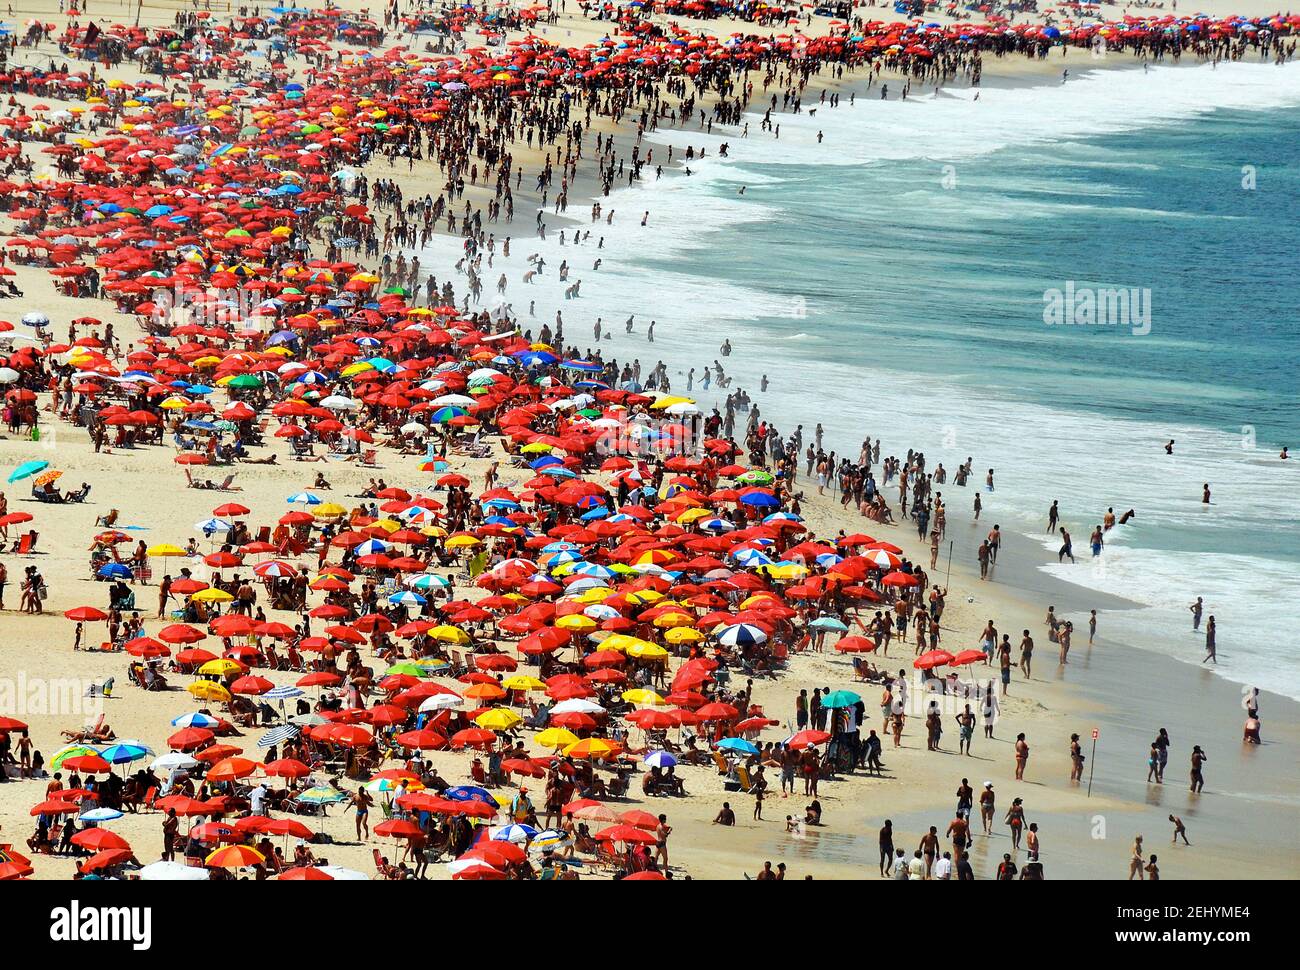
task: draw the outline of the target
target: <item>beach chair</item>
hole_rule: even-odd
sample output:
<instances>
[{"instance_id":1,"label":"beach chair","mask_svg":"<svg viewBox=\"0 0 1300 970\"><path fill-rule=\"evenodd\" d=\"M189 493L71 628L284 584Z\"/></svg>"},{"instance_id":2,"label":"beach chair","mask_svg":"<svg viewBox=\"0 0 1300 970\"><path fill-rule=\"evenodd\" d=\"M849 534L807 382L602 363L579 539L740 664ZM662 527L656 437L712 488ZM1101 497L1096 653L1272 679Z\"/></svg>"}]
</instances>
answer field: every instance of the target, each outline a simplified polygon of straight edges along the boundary
<instances>
[{"instance_id":1,"label":"beach chair","mask_svg":"<svg viewBox=\"0 0 1300 970\"><path fill-rule=\"evenodd\" d=\"M18 555L29 555L33 553L37 540L39 537L38 533L31 531L21 536L17 545L13 551Z\"/></svg>"},{"instance_id":2,"label":"beach chair","mask_svg":"<svg viewBox=\"0 0 1300 970\"><path fill-rule=\"evenodd\" d=\"M362 452L359 462L360 465L367 467L378 467L376 461L377 453L377 449L368 449Z\"/></svg>"},{"instance_id":3,"label":"beach chair","mask_svg":"<svg viewBox=\"0 0 1300 970\"><path fill-rule=\"evenodd\" d=\"M231 473L219 484L216 486L216 490L221 491L228 491L243 490L233 485L233 483L237 473Z\"/></svg>"},{"instance_id":4,"label":"beach chair","mask_svg":"<svg viewBox=\"0 0 1300 970\"><path fill-rule=\"evenodd\" d=\"M713 751L712 756L713 760L717 768L717 775L726 775L730 772L731 768L730 764L721 752Z\"/></svg>"}]
</instances>

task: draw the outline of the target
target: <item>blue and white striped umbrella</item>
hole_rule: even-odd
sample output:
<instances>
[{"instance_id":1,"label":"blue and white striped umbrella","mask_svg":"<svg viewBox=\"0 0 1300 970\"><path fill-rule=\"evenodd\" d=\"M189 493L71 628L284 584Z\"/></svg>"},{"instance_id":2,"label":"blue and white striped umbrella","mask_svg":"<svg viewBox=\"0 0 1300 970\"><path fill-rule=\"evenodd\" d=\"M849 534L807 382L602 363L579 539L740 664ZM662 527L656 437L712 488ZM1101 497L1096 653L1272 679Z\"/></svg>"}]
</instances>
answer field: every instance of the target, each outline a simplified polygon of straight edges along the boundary
<instances>
[{"instance_id":1,"label":"blue and white striped umbrella","mask_svg":"<svg viewBox=\"0 0 1300 970\"><path fill-rule=\"evenodd\" d=\"M220 723L219 719L208 714L200 712L191 712L177 717L171 720L171 725L179 728L194 727L211 729L216 727Z\"/></svg>"},{"instance_id":2,"label":"blue and white striped umbrella","mask_svg":"<svg viewBox=\"0 0 1300 970\"><path fill-rule=\"evenodd\" d=\"M734 647L744 647L766 642L768 638L767 634L759 627L751 624L740 623L724 627L716 636L717 640L724 645Z\"/></svg>"},{"instance_id":3,"label":"blue and white striped umbrella","mask_svg":"<svg viewBox=\"0 0 1300 970\"><path fill-rule=\"evenodd\" d=\"M743 566L748 567L752 567L771 564L772 560L761 552L755 549L746 548L742 548L733 551L731 554L732 559Z\"/></svg>"},{"instance_id":4,"label":"blue and white striped umbrella","mask_svg":"<svg viewBox=\"0 0 1300 970\"><path fill-rule=\"evenodd\" d=\"M97 575L102 578L111 579L129 579L133 577L132 570L124 564L120 563L111 562L105 564L98 570Z\"/></svg>"},{"instance_id":5,"label":"blue and white striped umbrella","mask_svg":"<svg viewBox=\"0 0 1300 970\"><path fill-rule=\"evenodd\" d=\"M677 759L672 755L666 751L659 750L651 752L643 759L643 763L651 767L657 767L664 769L677 765Z\"/></svg>"},{"instance_id":6,"label":"blue and white striped umbrella","mask_svg":"<svg viewBox=\"0 0 1300 970\"><path fill-rule=\"evenodd\" d=\"M261 696L265 698L279 700L290 699L302 696L305 692L296 686L292 685L283 685L274 687Z\"/></svg>"},{"instance_id":7,"label":"blue and white striped umbrella","mask_svg":"<svg viewBox=\"0 0 1300 970\"><path fill-rule=\"evenodd\" d=\"M292 504L308 505L309 506L322 504L323 500L319 497L309 492L304 491L293 494L286 499L287 503Z\"/></svg>"},{"instance_id":8,"label":"blue and white striped umbrella","mask_svg":"<svg viewBox=\"0 0 1300 970\"><path fill-rule=\"evenodd\" d=\"M408 590L395 593L388 597L388 602L392 605L415 606L423 606L426 602L426 598Z\"/></svg>"},{"instance_id":9,"label":"blue and white striped umbrella","mask_svg":"<svg viewBox=\"0 0 1300 970\"><path fill-rule=\"evenodd\" d=\"M390 548L389 544L377 539L369 539L355 547L355 552L358 557L362 556L387 553Z\"/></svg>"},{"instance_id":10,"label":"blue and white striped umbrella","mask_svg":"<svg viewBox=\"0 0 1300 970\"><path fill-rule=\"evenodd\" d=\"M195 530L209 536L215 533L229 531L233 526L229 521L213 517L207 520L201 521L195 524Z\"/></svg>"},{"instance_id":11,"label":"blue and white striped umbrella","mask_svg":"<svg viewBox=\"0 0 1300 970\"><path fill-rule=\"evenodd\" d=\"M576 563L565 572L569 574L606 579L614 578L615 572L602 564L583 561Z\"/></svg>"},{"instance_id":12,"label":"blue and white striped umbrella","mask_svg":"<svg viewBox=\"0 0 1300 970\"><path fill-rule=\"evenodd\" d=\"M491 839L497 841L506 841L522 845L538 834L538 830L530 825L511 823L492 831Z\"/></svg>"},{"instance_id":13,"label":"blue and white striped umbrella","mask_svg":"<svg viewBox=\"0 0 1300 970\"><path fill-rule=\"evenodd\" d=\"M262 735L257 742L258 748L268 748L298 735L300 729L294 725L287 725L274 728Z\"/></svg>"}]
</instances>

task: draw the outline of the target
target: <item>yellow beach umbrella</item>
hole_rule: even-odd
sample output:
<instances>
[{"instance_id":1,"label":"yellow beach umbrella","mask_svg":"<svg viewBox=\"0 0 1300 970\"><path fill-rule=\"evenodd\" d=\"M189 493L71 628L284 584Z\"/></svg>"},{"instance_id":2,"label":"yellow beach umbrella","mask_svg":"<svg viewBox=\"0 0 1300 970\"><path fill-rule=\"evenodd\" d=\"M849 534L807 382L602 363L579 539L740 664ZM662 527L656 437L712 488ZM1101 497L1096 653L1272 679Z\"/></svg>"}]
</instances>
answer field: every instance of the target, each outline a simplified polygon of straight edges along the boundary
<instances>
[{"instance_id":1,"label":"yellow beach umbrella","mask_svg":"<svg viewBox=\"0 0 1300 970\"><path fill-rule=\"evenodd\" d=\"M208 588L199 591L191 595L191 599L203 602L228 602L234 599L234 596L226 591L214 588Z\"/></svg>"},{"instance_id":2,"label":"yellow beach umbrella","mask_svg":"<svg viewBox=\"0 0 1300 970\"><path fill-rule=\"evenodd\" d=\"M146 551L148 556L155 557L166 557L183 556L186 554L184 550L174 545L168 544L162 544L149 547Z\"/></svg>"},{"instance_id":3,"label":"yellow beach umbrella","mask_svg":"<svg viewBox=\"0 0 1300 970\"><path fill-rule=\"evenodd\" d=\"M635 688L624 691L621 695L622 699L634 704L645 705L662 706L666 704L666 700L655 691L643 688Z\"/></svg>"},{"instance_id":4,"label":"yellow beach umbrella","mask_svg":"<svg viewBox=\"0 0 1300 970\"><path fill-rule=\"evenodd\" d=\"M237 673L242 670L241 666L236 662L227 658L216 658L203 664L198 670L198 674L205 675L226 676L230 674Z\"/></svg>"},{"instance_id":5,"label":"yellow beach umbrella","mask_svg":"<svg viewBox=\"0 0 1300 970\"><path fill-rule=\"evenodd\" d=\"M571 614L560 618L554 623L557 628L570 631L589 631L594 629L597 625L594 619L583 614Z\"/></svg>"},{"instance_id":6,"label":"yellow beach umbrella","mask_svg":"<svg viewBox=\"0 0 1300 970\"><path fill-rule=\"evenodd\" d=\"M528 691L545 690L547 686L543 681L529 675L515 675L506 679L502 682L502 686L509 690L523 690Z\"/></svg>"},{"instance_id":7,"label":"yellow beach umbrella","mask_svg":"<svg viewBox=\"0 0 1300 970\"><path fill-rule=\"evenodd\" d=\"M469 635L457 627L444 624L432 628L427 635L436 640L463 645L470 642Z\"/></svg>"},{"instance_id":8,"label":"yellow beach umbrella","mask_svg":"<svg viewBox=\"0 0 1300 970\"><path fill-rule=\"evenodd\" d=\"M477 546L482 544L482 540L476 537L468 535L458 535L452 537L446 541L445 546L449 549Z\"/></svg>"},{"instance_id":9,"label":"yellow beach umbrella","mask_svg":"<svg viewBox=\"0 0 1300 970\"><path fill-rule=\"evenodd\" d=\"M669 653L665 648L653 643L644 642L628 648L626 652L628 656L643 659L660 659L668 657Z\"/></svg>"},{"instance_id":10,"label":"yellow beach umbrella","mask_svg":"<svg viewBox=\"0 0 1300 970\"><path fill-rule=\"evenodd\" d=\"M479 715L475 720L475 724L481 728L497 731L506 731L520 723L522 719L517 713L503 708L497 708Z\"/></svg>"},{"instance_id":11,"label":"yellow beach umbrella","mask_svg":"<svg viewBox=\"0 0 1300 970\"><path fill-rule=\"evenodd\" d=\"M705 635L699 630L689 627L678 627L666 631L665 638L671 643L677 644L684 643L694 643L705 639Z\"/></svg>"},{"instance_id":12,"label":"yellow beach umbrella","mask_svg":"<svg viewBox=\"0 0 1300 970\"><path fill-rule=\"evenodd\" d=\"M198 699L213 701L228 701L232 698L228 690L218 683L206 680L199 680L189 685L186 689L193 696Z\"/></svg>"},{"instance_id":13,"label":"yellow beach umbrella","mask_svg":"<svg viewBox=\"0 0 1300 970\"><path fill-rule=\"evenodd\" d=\"M330 518L347 514L347 509L336 503L324 503L318 506L315 506L312 510L314 517L319 518Z\"/></svg>"},{"instance_id":14,"label":"yellow beach umbrella","mask_svg":"<svg viewBox=\"0 0 1300 970\"><path fill-rule=\"evenodd\" d=\"M695 622L695 617L682 611L668 610L655 617L653 625L659 628L666 628L688 626Z\"/></svg>"},{"instance_id":15,"label":"yellow beach umbrella","mask_svg":"<svg viewBox=\"0 0 1300 970\"><path fill-rule=\"evenodd\" d=\"M553 727L539 732L534 739L539 745L549 749L559 749L577 743L579 739L577 735L563 728Z\"/></svg>"}]
</instances>

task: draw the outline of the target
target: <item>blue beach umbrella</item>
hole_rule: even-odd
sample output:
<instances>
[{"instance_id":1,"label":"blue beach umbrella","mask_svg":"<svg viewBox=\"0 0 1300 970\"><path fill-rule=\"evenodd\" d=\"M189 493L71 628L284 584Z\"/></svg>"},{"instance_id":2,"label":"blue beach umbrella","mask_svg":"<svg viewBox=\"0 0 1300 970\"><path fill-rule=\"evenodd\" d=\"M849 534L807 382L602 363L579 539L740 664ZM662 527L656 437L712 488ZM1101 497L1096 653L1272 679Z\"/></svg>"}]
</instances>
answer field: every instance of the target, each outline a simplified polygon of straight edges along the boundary
<instances>
[{"instance_id":1,"label":"blue beach umbrella","mask_svg":"<svg viewBox=\"0 0 1300 970\"><path fill-rule=\"evenodd\" d=\"M49 467L49 461L43 460L32 460L20 464L8 477L7 482L12 483L34 476Z\"/></svg>"},{"instance_id":2,"label":"blue beach umbrella","mask_svg":"<svg viewBox=\"0 0 1300 970\"><path fill-rule=\"evenodd\" d=\"M719 750L728 751L748 755L757 754L759 750L754 744L742 738L736 737L726 738L719 742L717 746Z\"/></svg>"}]
</instances>

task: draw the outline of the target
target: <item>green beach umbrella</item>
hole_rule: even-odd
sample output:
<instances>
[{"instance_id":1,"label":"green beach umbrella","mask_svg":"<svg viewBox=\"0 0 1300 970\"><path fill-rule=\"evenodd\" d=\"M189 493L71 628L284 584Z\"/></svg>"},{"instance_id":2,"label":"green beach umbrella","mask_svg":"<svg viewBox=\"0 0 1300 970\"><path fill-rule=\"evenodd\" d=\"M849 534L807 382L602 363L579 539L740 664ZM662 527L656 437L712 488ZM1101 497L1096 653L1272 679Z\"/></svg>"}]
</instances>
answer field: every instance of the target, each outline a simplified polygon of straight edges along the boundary
<instances>
[{"instance_id":1,"label":"green beach umbrella","mask_svg":"<svg viewBox=\"0 0 1300 970\"><path fill-rule=\"evenodd\" d=\"M821 703L821 707L832 708L844 708L852 706L860 701L861 696L851 691L843 690L839 690L824 696Z\"/></svg>"}]
</instances>

